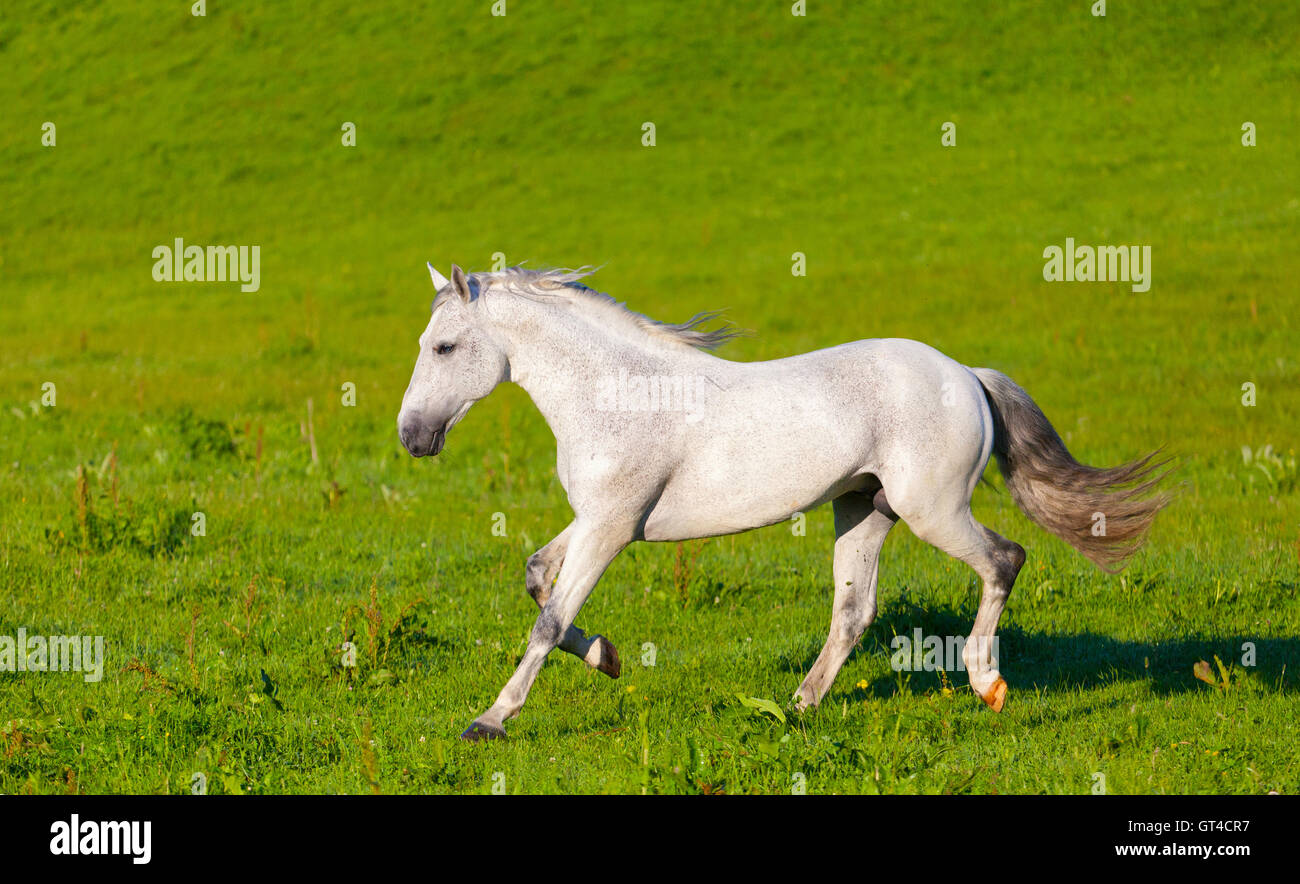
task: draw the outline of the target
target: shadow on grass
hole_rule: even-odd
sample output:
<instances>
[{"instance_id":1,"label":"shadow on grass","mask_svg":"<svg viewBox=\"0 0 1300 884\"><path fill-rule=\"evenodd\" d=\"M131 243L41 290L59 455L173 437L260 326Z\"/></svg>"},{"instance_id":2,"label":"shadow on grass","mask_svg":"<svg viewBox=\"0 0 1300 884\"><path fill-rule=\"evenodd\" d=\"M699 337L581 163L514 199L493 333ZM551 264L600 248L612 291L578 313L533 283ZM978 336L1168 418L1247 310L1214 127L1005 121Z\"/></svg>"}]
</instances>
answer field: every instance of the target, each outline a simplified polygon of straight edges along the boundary
<instances>
[{"instance_id":1,"label":"shadow on grass","mask_svg":"<svg viewBox=\"0 0 1300 884\"><path fill-rule=\"evenodd\" d=\"M1208 661L1217 679L1216 654L1235 678L1242 670L1280 693L1296 692L1294 673L1300 663L1300 638L1265 638L1254 635L1190 636L1149 641L1125 640L1090 632L1064 634L1027 631L1012 626L998 631L1000 669L1012 687L1057 689L1098 687L1123 682L1146 682L1156 695L1165 696L1212 689L1193 675L1193 666L1199 661ZM948 607L925 608L905 602L892 612L878 617L849 658L876 655L887 661L894 655L890 645L894 635L913 637L919 627L922 636L965 637L972 626L973 614ZM875 678L866 689L838 685L849 699L889 698L898 692L897 672ZM787 655L776 664L781 671L804 676L814 663L822 645L819 637L803 656ZM1255 666L1241 665L1247 642L1254 646ZM954 687L968 685L964 671L948 671ZM910 675L935 677L934 673L914 669Z\"/></svg>"}]
</instances>

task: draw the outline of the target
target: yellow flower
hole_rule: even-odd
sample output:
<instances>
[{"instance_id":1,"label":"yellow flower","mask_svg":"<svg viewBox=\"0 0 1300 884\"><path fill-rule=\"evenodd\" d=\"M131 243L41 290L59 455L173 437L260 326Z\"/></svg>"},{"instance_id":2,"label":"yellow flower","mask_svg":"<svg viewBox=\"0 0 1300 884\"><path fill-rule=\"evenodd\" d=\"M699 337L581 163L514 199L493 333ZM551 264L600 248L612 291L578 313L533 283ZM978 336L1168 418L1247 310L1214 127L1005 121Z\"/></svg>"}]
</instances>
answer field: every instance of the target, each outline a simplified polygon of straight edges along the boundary
<instances>
[{"instance_id":1,"label":"yellow flower","mask_svg":"<svg viewBox=\"0 0 1300 884\"><path fill-rule=\"evenodd\" d=\"M860 689L865 689L869 688L869 683L864 679L857 681L856 687Z\"/></svg>"}]
</instances>

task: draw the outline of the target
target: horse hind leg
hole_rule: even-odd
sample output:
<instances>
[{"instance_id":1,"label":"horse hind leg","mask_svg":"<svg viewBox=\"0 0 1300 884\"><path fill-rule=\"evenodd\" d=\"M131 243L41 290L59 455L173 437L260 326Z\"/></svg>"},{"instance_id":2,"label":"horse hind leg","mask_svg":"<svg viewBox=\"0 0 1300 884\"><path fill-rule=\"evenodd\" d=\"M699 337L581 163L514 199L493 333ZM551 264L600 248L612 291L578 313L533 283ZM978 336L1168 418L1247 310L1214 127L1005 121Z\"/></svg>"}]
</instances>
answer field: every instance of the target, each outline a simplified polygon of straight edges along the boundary
<instances>
[{"instance_id":1,"label":"horse hind leg","mask_svg":"<svg viewBox=\"0 0 1300 884\"><path fill-rule=\"evenodd\" d=\"M527 559L525 570L525 588L540 609L545 606L564 560L571 526ZM610 677L617 679L621 673L621 663L616 647L602 635L595 635L589 638L576 625L570 625L558 645L560 649L578 657Z\"/></svg>"},{"instance_id":2,"label":"horse hind leg","mask_svg":"<svg viewBox=\"0 0 1300 884\"><path fill-rule=\"evenodd\" d=\"M972 687L985 703L996 712L1002 711L1008 687L998 669L997 627L1011 590L1026 559L1025 550L1020 545L975 522L987 541L984 564L977 571L985 582L973 629L963 649L963 662L970 676Z\"/></svg>"},{"instance_id":3,"label":"horse hind leg","mask_svg":"<svg viewBox=\"0 0 1300 884\"><path fill-rule=\"evenodd\" d=\"M962 650L963 663L967 671L972 689L994 712L1001 712L1009 689L998 668L997 626L1012 588L1025 559L1025 551L1020 545L1001 536L977 522L966 504L959 513L943 518L928 514L902 517L918 537L972 567L983 581L980 603L972 630Z\"/></svg>"},{"instance_id":4,"label":"horse hind leg","mask_svg":"<svg viewBox=\"0 0 1300 884\"><path fill-rule=\"evenodd\" d=\"M896 520L893 512L874 504L870 495L855 492L838 497L833 503L837 537L834 554L834 594L833 611L829 635L821 652L795 695L796 705L799 710L819 703L829 689L844 662L875 616L879 553L889 531Z\"/></svg>"}]
</instances>

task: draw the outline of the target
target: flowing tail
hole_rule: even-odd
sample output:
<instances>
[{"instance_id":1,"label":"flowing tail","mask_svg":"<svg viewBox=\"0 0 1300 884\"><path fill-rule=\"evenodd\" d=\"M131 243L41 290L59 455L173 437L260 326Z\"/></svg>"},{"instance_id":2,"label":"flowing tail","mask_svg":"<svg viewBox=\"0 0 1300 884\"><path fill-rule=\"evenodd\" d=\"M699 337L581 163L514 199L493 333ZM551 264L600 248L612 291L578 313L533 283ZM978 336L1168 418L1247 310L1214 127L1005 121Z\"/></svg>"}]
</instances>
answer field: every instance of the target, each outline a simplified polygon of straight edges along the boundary
<instances>
[{"instance_id":1,"label":"flowing tail","mask_svg":"<svg viewBox=\"0 0 1300 884\"><path fill-rule=\"evenodd\" d=\"M1169 459L1155 460L1158 451L1122 466L1106 469L1084 465L1076 461L1042 411L1022 388L1003 373L982 367L972 370L984 389L994 420L994 453L1012 499L1037 524L1065 540L1102 569L1113 573L1122 569L1127 558L1141 546L1156 515L1171 499L1159 486L1172 470Z\"/></svg>"}]
</instances>

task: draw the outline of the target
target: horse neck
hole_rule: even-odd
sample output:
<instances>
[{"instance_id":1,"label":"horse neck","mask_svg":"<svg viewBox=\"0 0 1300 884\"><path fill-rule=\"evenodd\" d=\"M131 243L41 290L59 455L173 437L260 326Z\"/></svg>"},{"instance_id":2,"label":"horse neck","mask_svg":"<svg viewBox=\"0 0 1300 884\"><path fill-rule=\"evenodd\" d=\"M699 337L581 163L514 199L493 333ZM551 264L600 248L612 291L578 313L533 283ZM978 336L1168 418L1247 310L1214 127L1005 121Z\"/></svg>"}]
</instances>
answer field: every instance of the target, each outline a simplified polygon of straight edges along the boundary
<instances>
[{"instance_id":1,"label":"horse neck","mask_svg":"<svg viewBox=\"0 0 1300 884\"><path fill-rule=\"evenodd\" d=\"M503 341L510 365L510 379L526 391L559 441L587 426L601 380L629 370L663 374L699 372L703 360L717 361L716 357L692 348L666 345L636 331L612 330L601 325L602 319L584 316L581 305L566 308L514 296L508 308L493 311L493 324Z\"/></svg>"}]
</instances>

